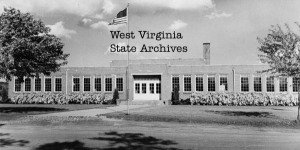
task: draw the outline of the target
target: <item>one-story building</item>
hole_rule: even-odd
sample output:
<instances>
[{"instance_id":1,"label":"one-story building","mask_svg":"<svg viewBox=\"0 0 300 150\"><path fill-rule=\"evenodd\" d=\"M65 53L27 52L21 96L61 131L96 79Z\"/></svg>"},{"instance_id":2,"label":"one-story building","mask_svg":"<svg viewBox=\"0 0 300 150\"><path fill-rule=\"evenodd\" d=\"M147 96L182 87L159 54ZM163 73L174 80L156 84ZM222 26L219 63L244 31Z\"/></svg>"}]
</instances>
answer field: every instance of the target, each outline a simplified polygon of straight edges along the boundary
<instances>
[{"instance_id":1,"label":"one-story building","mask_svg":"<svg viewBox=\"0 0 300 150\"><path fill-rule=\"evenodd\" d=\"M130 60L128 69L127 66L127 60L114 60L110 63L110 67L62 67L59 72L53 73L49 76L45 76L41 75L40 78L26 78L24 83L20 83L16 77L9 84L9 97L22 93L63 93L67 95L73 93L101 93L112 94L114 89L118 89L120 95L120 99L127 99L127 92L130 101L167 101L171 99L171 94L175 87L178 87L181 98L188 97L191 93L196 92L251 92L268 93L266 92L297 94L297 88L296 81L292 78L274 78L267 74L257 72L268 68L268 65L210 65L210 43L203 43L203 58L187 59L150 59Z\"/></svg>"}]
</instances>

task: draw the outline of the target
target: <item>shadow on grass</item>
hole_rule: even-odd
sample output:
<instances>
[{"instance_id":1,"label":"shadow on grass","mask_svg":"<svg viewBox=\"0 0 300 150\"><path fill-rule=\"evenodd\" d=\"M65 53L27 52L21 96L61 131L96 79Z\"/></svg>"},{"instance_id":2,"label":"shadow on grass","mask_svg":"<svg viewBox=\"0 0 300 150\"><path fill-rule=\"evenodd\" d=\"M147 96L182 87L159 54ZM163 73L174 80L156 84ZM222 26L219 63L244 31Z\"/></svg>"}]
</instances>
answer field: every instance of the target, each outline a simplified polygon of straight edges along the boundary
<instances>
[{"instance_id":1,"label":"shadow on grass","mask_svg":"<svg viewBox=\"0 0 300 150\"><path fill-rule=\"evenodd\" d=\"M90 138L90 140L97 140L102 142L104 141L109 142L109 143L108 147L102 148L98 148L86 147L85 144L79 141L67 142L58 142L50 143L42 145L35 149L36 150L54 150L52 149L59 150L141 150L139 149L146 150L153 150L151 149L159 150L163 150L167 149L172 150L181 150L170 146L173 146L177 144L176 142L170 140L166 140L160 139L150 136L145 136L144 134L138 133L120 133L116 132L112 131L114 132L107 132L103 135L99 134L101 135L98 137Z\"/></svg>"},{"instance_id":2,"label":"shadow on grass","mask_svg":"<svg viewBox=\"0 0 300 150\"><path fill-rule=\"evenodd\" d=\"M47 107L0 107L0 113L21 113L36 112L40 112L55 111L63 111L68 109L51 108Z\"/></svg>"},{"instance_id":3,"label":"shadow on grass","mask_svg":"<svg viewBox=\"0 0 300 150\"><path fill-rule=\"evenodd\" d=\"M267 112L253 112L237 111L217 111L209 110L205 110L205 112L213 113L218 114L229 116L243 116L252 117L267 118L275 118L276 116L271 113Z\"/></svg>"},{"instance_id":4,"label":"shadow on grass","mask_svg":"<svg viewBox=\"0 0 300 150\"><path fill-rule=\"evenodd\" d=\"M26 140L16 140L5 136L9 136L11 134L7 133L0 133L0 149L1 147L14 146L24 146L30 142ZM5 124L1 124L0 126L2 126ZM3 137L5 138L2 138Z\"/></svg>"}]
</instances>

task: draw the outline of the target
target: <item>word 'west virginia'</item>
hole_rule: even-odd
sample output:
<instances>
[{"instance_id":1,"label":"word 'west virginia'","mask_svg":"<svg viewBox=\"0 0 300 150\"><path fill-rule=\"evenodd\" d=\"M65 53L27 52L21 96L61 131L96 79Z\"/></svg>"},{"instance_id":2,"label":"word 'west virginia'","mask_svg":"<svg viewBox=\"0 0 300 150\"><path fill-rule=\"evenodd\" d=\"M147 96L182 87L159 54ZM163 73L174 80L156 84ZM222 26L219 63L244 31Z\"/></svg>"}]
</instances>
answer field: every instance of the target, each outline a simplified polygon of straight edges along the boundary
<instances>
[{"instance_id":1,"label":"word 'west virginia'","mask_svg":"<svg viewBox=\"0 0 300 150\"><path fill-rule=\"evenodd\" d=\"M173 33L169 33L162 31L163 32L154 33L147 31L138 31L139 34L142 39L154 39L158 41L159 41L163 39L183 39L183 37L181 33L176 33L174 30ZM135 39L135 33L133 31L126 33L125 33L118 31L110 31L113 39Z\"/></svg>"}]
</instances>

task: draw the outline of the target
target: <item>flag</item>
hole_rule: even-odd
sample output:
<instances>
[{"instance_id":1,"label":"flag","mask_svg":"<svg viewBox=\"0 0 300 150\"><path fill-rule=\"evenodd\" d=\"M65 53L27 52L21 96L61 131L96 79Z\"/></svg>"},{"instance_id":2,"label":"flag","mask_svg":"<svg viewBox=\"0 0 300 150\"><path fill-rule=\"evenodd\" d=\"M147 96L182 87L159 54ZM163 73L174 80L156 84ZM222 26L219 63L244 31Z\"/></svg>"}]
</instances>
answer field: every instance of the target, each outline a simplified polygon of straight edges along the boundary
<instances>
[{"instance_id":1,"label":"flag","mask_svg":"<svg viewBox=\"0 0 300 150\"><path fill-rule=\"evenodd\" d=\"M127 23L128 19L127 14L128 16L127 11L128 8L123 9L125 10L120 11L117 15L112 21L112 22L109 23L109 25L115 25L120 24Z\"/></svg>"}]
</instances>

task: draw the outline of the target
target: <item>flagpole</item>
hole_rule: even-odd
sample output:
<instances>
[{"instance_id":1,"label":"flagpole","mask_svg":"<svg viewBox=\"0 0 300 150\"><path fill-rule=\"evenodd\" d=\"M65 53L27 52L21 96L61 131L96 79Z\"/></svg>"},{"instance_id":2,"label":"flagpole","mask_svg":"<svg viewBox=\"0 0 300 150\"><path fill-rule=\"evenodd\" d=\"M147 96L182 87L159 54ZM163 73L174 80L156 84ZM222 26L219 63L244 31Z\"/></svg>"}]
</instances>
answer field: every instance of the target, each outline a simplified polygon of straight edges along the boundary
<instances>
[{"instance_id":1,"label":"flagpole","mask_svg":"<svg viewBox=\"0 0 300 150\"><path fill-rule=\"evenodd\" d=\"M126 53L128 53L127 60L127 115L129 115L129 51ZM128 32L126 33L129 33L129 4L128 2L127 11L127 28ZM127 45L129 45L129 39L128 37Z\"/></svg>"}]
</instances>

